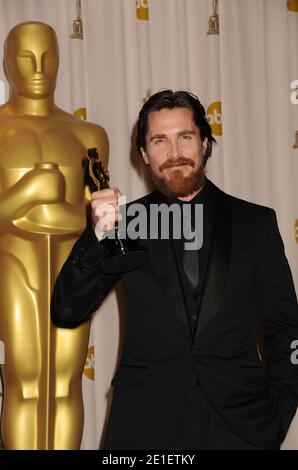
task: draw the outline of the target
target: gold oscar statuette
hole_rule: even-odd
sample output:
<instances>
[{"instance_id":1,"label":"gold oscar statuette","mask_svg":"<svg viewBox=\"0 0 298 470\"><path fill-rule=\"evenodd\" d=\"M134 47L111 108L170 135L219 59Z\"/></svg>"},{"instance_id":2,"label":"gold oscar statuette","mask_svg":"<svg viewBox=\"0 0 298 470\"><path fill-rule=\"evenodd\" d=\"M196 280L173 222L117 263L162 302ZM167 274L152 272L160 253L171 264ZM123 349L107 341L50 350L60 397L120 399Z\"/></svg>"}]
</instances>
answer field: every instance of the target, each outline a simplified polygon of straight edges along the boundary
<instances>
[{"instance_id":1,"label":"gold oscar statuette","mask_svg":"<svg viewBox=\"0 0 298 470\"><path fill-rule=\"evenodd\" d=\"M116 221L114 230L113 231L113 238L108 236L102 241L105 247L106 253L101 260L101 268L104 273L109 274L119 274L131 271L140 267L148 262L149 258L149 253L147 249L137 243L137 242L126 237L121 237L117 221ZM98 154L97 148L89 148L87 151L87 156L89 163L89 173L98 191L109 187L109 175L105 169Z\"/></svg>"}]
</instances>

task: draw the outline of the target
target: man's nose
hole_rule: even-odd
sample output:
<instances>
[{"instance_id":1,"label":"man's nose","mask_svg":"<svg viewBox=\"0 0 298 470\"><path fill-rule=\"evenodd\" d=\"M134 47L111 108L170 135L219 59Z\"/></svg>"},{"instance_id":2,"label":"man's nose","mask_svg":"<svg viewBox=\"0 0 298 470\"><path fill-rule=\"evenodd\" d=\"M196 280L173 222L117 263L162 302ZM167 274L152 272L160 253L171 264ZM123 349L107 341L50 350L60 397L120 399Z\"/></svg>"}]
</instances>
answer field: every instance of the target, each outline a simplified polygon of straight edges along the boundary
<instances>
[{"instance_id":1,"label":"man's nose","mask_svg":"<svg viewBox=\"0 0 298 470\"><path fill-rule=\"evenodd\" d=\"M181 155L181 151L179 147L178 142L175 140L171 141L170 142L170 153L171 157L176 158Z\"/></svg>"}]
</instances>

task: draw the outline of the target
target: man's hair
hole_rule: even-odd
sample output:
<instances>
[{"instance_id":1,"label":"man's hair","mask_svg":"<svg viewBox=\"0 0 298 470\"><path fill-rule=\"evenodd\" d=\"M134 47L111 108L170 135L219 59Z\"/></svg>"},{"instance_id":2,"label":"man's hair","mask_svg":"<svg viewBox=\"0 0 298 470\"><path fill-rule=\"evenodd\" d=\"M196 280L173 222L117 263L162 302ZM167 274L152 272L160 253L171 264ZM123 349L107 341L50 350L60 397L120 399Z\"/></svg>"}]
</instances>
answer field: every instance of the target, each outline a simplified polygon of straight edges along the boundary
<instances>
[{"instance_id":1,"label":"man's hair","mask_svg":"<svg viewBox=\"0 0 298 470\"><path fill-rule=\"evenodd\" d=\"M163 109L186 108L192 112L193 119L199 130L201 139L204 140L207 136L208 142L205 157L205 164L211 155L213 142L216 142L212 135L211 127L206 117L205 109L199 100L197 96L190 92L186 91L175 91L168 89L157 92L150 97L143 106L139 114L137 124L137 131L136 144L138 152L141 154L141 148L146 149L146 137L148 125L148 115L154 111L159 111Z\"/></svg>"}]
</instances>

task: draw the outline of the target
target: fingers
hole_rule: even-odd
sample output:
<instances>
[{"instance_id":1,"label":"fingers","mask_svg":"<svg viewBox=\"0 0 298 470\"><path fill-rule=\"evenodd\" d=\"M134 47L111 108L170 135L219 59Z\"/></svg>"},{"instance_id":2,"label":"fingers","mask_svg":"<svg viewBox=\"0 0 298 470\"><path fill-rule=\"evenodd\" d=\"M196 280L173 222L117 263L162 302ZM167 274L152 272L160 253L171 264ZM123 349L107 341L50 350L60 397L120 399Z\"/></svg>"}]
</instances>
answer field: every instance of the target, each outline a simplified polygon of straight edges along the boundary
<instances>
[{"instance_id":1,"label":"fingers","mask_svg":"<svg viewBox=\"0 0 298 470\"><path fill-rule=\"evenodd\" d=\"M116 221L120 221L122 217L119 211L118 199L122 194L119 188L108 188L103 190L94 192L92 195L91 205L92 209L92 217L95 228L96 237L100 240L105 238L107 232L114 229L115 223Z\"/></svg>"},{"instance_id":2,"label":"fingers","mask_svg":"<svg viewBox=\"0 0 298 470\"><path fill-rule=\"evenodd\" d=\"M103 212L113 212L111 211L117 212L119 204L118 203L118 199L122 195L121 191L117 188L110 188L99 191L97 191L92 194L91 203L92 210L96 216L101 217L103 214Z\"/></svg>"}]
</instances>

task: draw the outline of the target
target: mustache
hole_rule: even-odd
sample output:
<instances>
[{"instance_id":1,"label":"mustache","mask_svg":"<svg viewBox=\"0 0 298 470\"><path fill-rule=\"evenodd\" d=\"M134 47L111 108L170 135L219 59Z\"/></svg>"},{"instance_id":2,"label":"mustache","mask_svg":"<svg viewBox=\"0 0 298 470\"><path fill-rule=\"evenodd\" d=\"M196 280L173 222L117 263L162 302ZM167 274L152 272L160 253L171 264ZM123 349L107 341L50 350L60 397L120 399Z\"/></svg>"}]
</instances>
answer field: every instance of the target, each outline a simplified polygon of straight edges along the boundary
<instances>
[{"instance_id":1,"label":"mustache","mask_svg":"<svg viewBox=\"0 0 298 470\"><path fill-rule=\"evenodd\" d=\"M170 168L174 166L180 166L188 164L189 165L193 167L194 167L194 161L185 157L180 157L176 158L170 158L163 163L159 168L160 172L161 171L165 169Z\"/></svg>"}]
</instances>

